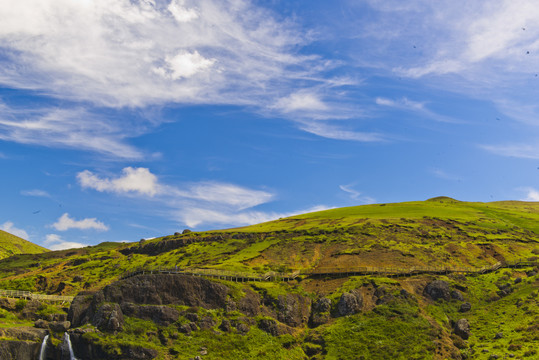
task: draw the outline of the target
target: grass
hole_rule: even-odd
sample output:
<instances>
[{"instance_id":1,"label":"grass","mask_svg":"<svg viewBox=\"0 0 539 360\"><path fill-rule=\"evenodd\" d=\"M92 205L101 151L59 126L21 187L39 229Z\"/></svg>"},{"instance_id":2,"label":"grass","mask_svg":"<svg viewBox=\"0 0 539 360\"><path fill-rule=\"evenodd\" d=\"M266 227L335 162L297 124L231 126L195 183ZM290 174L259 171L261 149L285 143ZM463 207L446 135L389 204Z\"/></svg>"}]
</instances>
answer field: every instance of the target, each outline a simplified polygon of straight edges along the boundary
<instances>
[{"instance_id":1,"label":"grass","mask_svg":"<svg viewBox=\"0 0 539 360\"><path fill-rule=\"evenodd\" d=\"M48 250L42 247L4 231L0 229L0 259L9 257L13 255L25 253L30 254L47 252Z\"/></svg>"}]
</instances>

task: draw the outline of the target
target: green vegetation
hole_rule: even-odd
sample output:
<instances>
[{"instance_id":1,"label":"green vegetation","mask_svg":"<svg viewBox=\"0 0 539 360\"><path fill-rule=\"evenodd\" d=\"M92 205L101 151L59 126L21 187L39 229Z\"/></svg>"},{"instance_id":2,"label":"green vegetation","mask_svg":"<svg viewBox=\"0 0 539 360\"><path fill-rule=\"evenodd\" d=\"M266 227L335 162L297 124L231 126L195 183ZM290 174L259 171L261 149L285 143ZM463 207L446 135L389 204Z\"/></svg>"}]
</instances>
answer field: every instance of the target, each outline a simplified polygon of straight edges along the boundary
<instances>
[{"instance_id":1,"label":"green vegetation","mask_svg":"<svg viewBox=\"0 0 539 360\"><path fill-rule=\"evenodd\" d=\"M40 246L34 244L28 241L6 232L0 229L0 259L6 258L18 254L28 254L43 253L48 251L48 250Z\"/></svg>"},{"instance_id":2,"label":"green vegetation","mask_svg":"<svg viewBox=\"0 0 539 360\"><path fill-rule=\"evenodd\" d=\"M0 288L23 290L49 294L74 295L84 290L98 290L115 281L124 273L140 268L207 269L264 274L299 271L301 276L292 282L256 282L244 283L221 279L212 280L229 287L228 299L238 303L249 295L260 297L252 306L265 309L251 318L237 308L204 309L170 305L182 314L177 321L167 326L160 326L152 321L126 316L123 332L98 331L90 325L83 336L113 354L123 354L126 348L138 346L159 352L158 359L189 359L206 352L204 359L240 358L245 359L373 359L435 359L458 358L489 359L491 355L513 354L517 358L535 358L534 345L539 339L539 298L538 281L533 268L504 269L484 274L415 275L411 277L388 278L377 276L309 277L311 270L336 269L347 270L361 267L409 269L427 266L474 269L523 259L536 260L539 255L539 204L523 202L468 203L442 197L422 202L360 206L311 213L246 227L218 231L178 233L151 240L132 243L106 243L81 249L13 255L0 261ZM295 307L300 298L314 302L323 297L330 303L320 316L326 320L314 325L306 319L298 326L284 326L286 309ZM435 279L445 281L463 297L433 301L422 292L426 284ZM340 298L357 291L363 300L361 312L343 317L337 308ZM0 327L14 326L28 322L19 315L27 305L23 300L13 304L14 311L0 310ZM212 319L213 326L187 331L182 327L192 322L184 316L187 311ZM453 333L454 323L465 317L470 323L470 337L465 340ZM66 312L61 307L43 303L35 313L42 318ZM219 327L226 321L235 324L231 330L224 331ZM285 304L278 302L288 296L298 301ZM461 304L469 301L471 309L463 313ZM501 291L508 283L511 291L500 295Z\"/></svg>"}]
</instances>

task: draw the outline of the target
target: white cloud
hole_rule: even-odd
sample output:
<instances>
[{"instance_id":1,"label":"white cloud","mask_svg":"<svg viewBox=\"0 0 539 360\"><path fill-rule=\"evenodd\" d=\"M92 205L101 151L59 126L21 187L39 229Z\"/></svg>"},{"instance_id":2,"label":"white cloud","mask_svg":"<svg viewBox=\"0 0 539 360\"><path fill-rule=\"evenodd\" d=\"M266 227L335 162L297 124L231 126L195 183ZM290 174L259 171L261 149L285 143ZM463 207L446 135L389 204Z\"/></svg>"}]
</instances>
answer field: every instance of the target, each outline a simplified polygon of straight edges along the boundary
<instances>
[{"instance_id":1,"label":"white cloud","mask_svg":"<svg viewBox=\"0 0 539 360\"><path fill-rule=\"evenodd\" d=\"M279 99L274 107L286 113L301 111L315 112L328 110L329 108L320 98L318 94L303 91L293 93L286 97Z\"/></svg>"},{"instance_id":2,"label":"white cloud","mask_svg":"<svg viewBox=\"0 0 539 360\"><path fill-rule=\"evenodd\" d=\"M266 221L299 213L297 212L284 214L271 212L258 211L253 208L271 201L275 198L275 194L267 191L252 189L228 183L202 181L197 183L191 183L171 185L160 183L159 179L146 168L125 168L122 176L117 178L102 178L87 170L81 172L77 175L81 187L94 189L101 192L114 192L120 195L131 195L136 202L137 198L132 195L139 195L139 201L151 201L158 204L159 210L154 212L192 227L202 224L216 224L243 225ZM142 174L141 178L147 180L143 181L137 176L131 177L132 182L124 181L128 178L127 174ZM316 207L304 211L316 211L327 209L326 207ZM148 197L151 193L154 196Z\"/></svg>"},{"instance_id":3,"label":"white cloud","mask_svg":"<svg viewBox=\"0 0 539 360\"><path fill-rule=\"evenodd\" d=\"M138 135L138 131L133 126L123 127L105 118L96 116L81 109L38 109L30 110L26 109L12 108L0 102L0 119L0 140L16 142L26 144L34 144L52 147L69 148L91 151L110 156L131 159L141 158L142 154L137 150L122 141L125 137Z\"/></svg>"},{"instance_id":4,"label":"white cloud","mask_svg":"<svg viewBox=\"0 0 539 360\"><path fill-rule=\"evenodd\" d=\"M284 213L253 211L238 212L224 211L219 211L214 209L202 208L198 208L194 207L185 209L177 213L178 220L180 221L189 227L195 227L203 223L216 224L234 224L235 226L246 225L250 225L269 221L300 214L326 210L331 208L319 205L302 211Z\"/></svg>"},{"instance_id":5,"label":"white cloud","mask_svg":"<svg viewBox=\"0 0 539 360\"><path fill-rule=\"evenodd\" d=\"M182 52L172 57L166 57L165 61L168 67L164 68L156 68L155 71L161 75L175 80L183 78L188 78L210 67L215 63L216 59L207 59L203 57L196 51L192 53L188 52Z\"/></svg>"},{"instance_id":6,"label":"white cloud","mask_svg":"<svg viewBox=\"0 0 539 360\"><path fill-rule=\"evenodd\" d=\"M539 201L539 190L536 189L531 187L524 187L519 189L518 190L525 192L526 192L526 197L522 199L520 200L522 201Z\"/></svg>"},{"instance_id":7,"label":"white cloud","mask_svg":"<svg viewBox=\"0 0 539 360\"><path fill-rule=\"evenodd\" d=\"M214 204L225 204L240 210L253 207L271 201L274 197L274 195L265 191L249 189L232 184L213 182L200 182L202 183L192 184L187 186L185 191L169 188L169 194L175 193L181 197L198 200Z\"/></svg>"},{"instance_id":8,"label":"white cloud","mask_svg":"<svg viewBox=\"0 0 539 360\"><path fill-rule=\"evenodd\" d=\"M70 218L68 213L64 213L57 221L56 223L52 224L52 227L59 231L66 231L70 229L78 229L82 230L91 229L102 231L106 231L110 228L103 223L99 221L95 218L86 218L81 220L77 220Z\"/></svg>"},{"instance_id":9,"label":"white cloud","mask_svg":"<svg viewBox=\"0 0 539 360\"><path fill-rule=\"evenodd\" d=\"M495 154L503 156L520 158L531 159L539 159L539 145L535 143L533 144L511 144L489 145L480 145L480 148L486 150Z\"/></svg>"},{"instance_id":10,"label":"white cloud","mask_svg":"<svg viewBox=\"0 0 539 360\"><path fill-rule=\"evenodd\" d=\"M46 240L44 241L44 245L49 249L54 251L75 248L79 248L87 246L87 245L81 243L65 241L58 235L56 234L49 234L47 235L46 236Z\"/></svg>"},{"instance_id":11,"label":"white cloud","mask_svg":"<svg viewBox=\"0 0 539 360\"><path fill-rule=\"evenodd\" d=\"M160 191L160 187L158 183L157 177L146 168L137 168L127 167L122 170L122 176L113 179L101 178L94 174L89 170L85 170L77 174L77 178L82 188L89 188L94 189L100 192L129 193L137 193L145 195L153 196Z\"/></svg>"},{"instance_id":12,"label":"white cloud","mask_svg":"<svg viewBox=\"0 0 539 360\"><path fill-rule=\"evenodd\" d=\"M0 61L0 82L10 87L43 90L59 97L87 101L106 106L141 106L171 101L181 103L252 103L254 99L281 91L280 84L297 80L298 76L307 76L324 68L323 62L313 57L298 55L294 48L306 41L289 21L276 19L274 14L247 1L230 0L140 1L112 0L79 1L63 0L31 0L13 3L2 0L5 4L0 3L0 42L5 54Z\"/></svg>"},{"instance_id":13,"label":"white cloud","mask_svg":"<svg viewBox=\"0 0 539 360\"><path fill-rule=\"evenodd\" d=\"M364 142L377 142L386 140L381 134L360 132L342 129L336 126L319 121L303 121L298 124L301 130L326 138L338 140L346 140Z\"/></svg>"},{"instance_id":14,"label":"white cloud","mask_svg":"<svg viewBox=\"0 0 539 360\"><path fill-rule=\"evenodd\" d=\"M185 1L181 0L174 0L170 2L170 3L167 9L171 12L175 19L179 22L186 22L194 20L198 18L199 16L196 10L192 8L187 8L183 5L185 5Z\"/></svg>"},{"instance_id":15,"label":"white cloud","mask_svg":"<svg viewBox=\"0 0 539 360\"><path fill-rule=\"evenodd\" d=\"M21 195L26 196L40 197L51 198L51 195L47 192L43 190L38 189L34 189L32 190L25 190L21 191Z\"/></svg>"},{"instance_id":16,"label":"white cloud","mask_svg":"<svg viewBox=\"0 0 539 360\"><path fill-rule=\"evenodd\" d=\"M28 234L25 230L17 228L14 226L13 222L9 221L8 221L1 225L0 226L0 230L6 231L7 232L11 234L27 240L29 239L29 235Z\"/></svg>"}]
</instances>

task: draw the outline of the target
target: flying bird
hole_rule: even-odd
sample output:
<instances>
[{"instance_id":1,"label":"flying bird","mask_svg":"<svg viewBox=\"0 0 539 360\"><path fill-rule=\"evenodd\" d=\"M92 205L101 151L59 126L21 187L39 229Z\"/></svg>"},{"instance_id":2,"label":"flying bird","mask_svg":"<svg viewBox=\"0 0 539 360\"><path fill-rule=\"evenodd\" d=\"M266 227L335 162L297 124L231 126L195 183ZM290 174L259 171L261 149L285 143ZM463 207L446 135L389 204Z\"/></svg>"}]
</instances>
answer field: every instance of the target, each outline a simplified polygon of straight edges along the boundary
<instances>
[{"instance_id":1,"label":"flying bird","mask_svg":"<svg viewBox=\"0 0 539 360\"><path fill-rule=\"evenodd\" d=\"M38 211L34 211L33 214L37 214L41 212L41 210L36 210Z\"/></svg>"}]
</instances>

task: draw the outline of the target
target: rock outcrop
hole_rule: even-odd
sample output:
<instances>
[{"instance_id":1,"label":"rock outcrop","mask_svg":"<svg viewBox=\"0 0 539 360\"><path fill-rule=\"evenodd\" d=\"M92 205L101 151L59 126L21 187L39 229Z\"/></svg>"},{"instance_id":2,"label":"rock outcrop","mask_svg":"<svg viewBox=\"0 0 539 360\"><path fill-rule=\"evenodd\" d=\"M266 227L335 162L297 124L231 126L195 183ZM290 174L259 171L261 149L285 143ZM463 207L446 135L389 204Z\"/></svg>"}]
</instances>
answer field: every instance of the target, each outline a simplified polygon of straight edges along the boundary
<instances>
[{"instance_id":1,"label":"rock outcrop","mask_svg":"<svg viewBox=\"0 0 539 360\"><path fill-rule=\"evenodd\" d=\"M353 291L342 294L338 303L337 304L337 311L339 316L343 316L352 315L357 313L361 311L363 304L363 299L361 295L358 291L353 290Z\"/></svg>"},{"instance_id":2,"label":"rock outcrop","mask_svg":"<svg viewBox=\"0 0 539 360\"><path fill-rule=\"evenodd\" d=\"M431 298L433 300L437 301L435 300L442 299L447 301L451 299L451 295L450 288L448 283L442 280L435 280L426 285L424 290L424 294Z\"/></svg>"}]
</instances>

